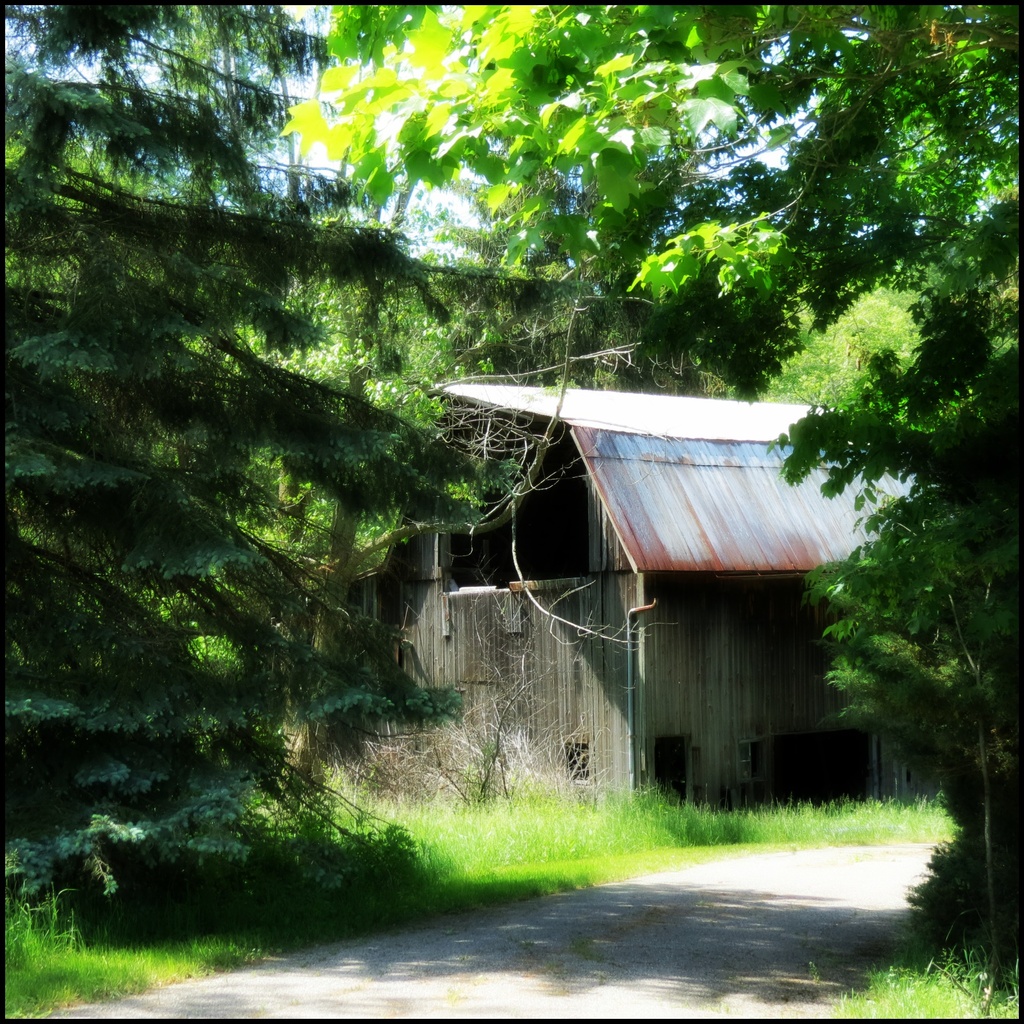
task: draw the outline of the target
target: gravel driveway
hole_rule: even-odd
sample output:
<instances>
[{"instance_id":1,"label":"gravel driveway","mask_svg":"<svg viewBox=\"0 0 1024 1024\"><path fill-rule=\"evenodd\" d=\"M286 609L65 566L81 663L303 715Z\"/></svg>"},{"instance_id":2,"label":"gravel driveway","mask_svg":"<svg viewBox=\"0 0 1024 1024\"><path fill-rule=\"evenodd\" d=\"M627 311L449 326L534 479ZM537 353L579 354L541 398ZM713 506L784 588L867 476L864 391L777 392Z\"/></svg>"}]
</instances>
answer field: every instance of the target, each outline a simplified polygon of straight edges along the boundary
<instances>
[{"instance_id":1,"label":"gravel driveway","mask_svg":"<svg viewBox=\"0 0 1024 1024\"><path fill-rule=\"evenodd\" d=\"M535 1018L822 1017L841 994L863 983L866 970L886 962L909 887L922 878L932 848L925 845L828 849L757 855L439 919L424 926L281 957L247 969L175 985L117 1002L81 1007L56 1015L69 1018Z\"/></svg>"}]
</instances>

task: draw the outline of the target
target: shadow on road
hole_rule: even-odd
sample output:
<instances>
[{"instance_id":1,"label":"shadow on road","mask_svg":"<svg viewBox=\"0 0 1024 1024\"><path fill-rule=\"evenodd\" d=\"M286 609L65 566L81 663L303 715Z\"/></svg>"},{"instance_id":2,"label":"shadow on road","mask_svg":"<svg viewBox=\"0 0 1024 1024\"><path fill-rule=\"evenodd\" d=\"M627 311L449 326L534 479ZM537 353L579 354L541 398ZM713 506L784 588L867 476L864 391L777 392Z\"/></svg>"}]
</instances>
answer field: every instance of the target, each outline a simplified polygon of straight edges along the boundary
<instances>
[{"instance_id":1,"label":"shadow on road","mask_svg":"<svg viewBox=\"0 0 1024 1024\"><path fill-rule=\"evenodd\" d=\"M654 1017L741 1014L750 1017L818 1016L844 992L860 984L869 968L884 961L905 907L905 892L923 871L929 852L925 846L799 852L750 857L437 920L423 927L298 954L248 970L179 985L115 1004L84 1008L61 1015L79 1017L458 1017Z\"/></svg>"}]
</instances>

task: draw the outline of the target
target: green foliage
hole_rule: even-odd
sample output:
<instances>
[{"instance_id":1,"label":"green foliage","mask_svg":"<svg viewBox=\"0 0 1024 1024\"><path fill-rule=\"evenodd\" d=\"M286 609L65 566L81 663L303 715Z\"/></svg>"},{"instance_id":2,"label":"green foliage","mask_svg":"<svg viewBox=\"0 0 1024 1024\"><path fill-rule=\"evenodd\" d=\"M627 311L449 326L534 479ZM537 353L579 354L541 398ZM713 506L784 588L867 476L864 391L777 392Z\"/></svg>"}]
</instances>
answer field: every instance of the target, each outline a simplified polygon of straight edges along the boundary
<instances>
[{"instance_id":1,"label":"green foliage","mask_svg":"<svg viewBox=\"0 0 1024 1024\"><path fill-rule=\"evenodd\" d=\"M289 129L324 143L331 156L350 161L362 185L381 205L397 190L419 182L438 187L455 179L465 166L482 180L490 213L505 210L508 258L516 264L552 236L572 258L634 265L643 253L643 240L629 237L635 224L641 235L666 207L661 178L677 153L706 145L739 147L756 139L758 130L741 101L750 95L749 72L757 57L747 58L721 30L693 8L574 7L533 9L501 6L375 8L337 7L330 49L340 63L325 74L322 87L333 113L329 122L315 101L295 107ZM766 274L766 262L751 257L777 249L781 239L771 226L754 220L748 230L727 226L673 235L667 254L643 268L649 284L662 279L672 288L694 275L700 262L712 258L753 279ZM561 181L577 181L582 202L551 204L531 190L539 178L550 194Z\"/></svg>"},{"instance_id":2,"label":"green foliage","mask_svg":"<svg viewBox=\"0 0 1024 1024\"><path fill-rule=\"evenodd\" d=\"M834 407L854 400L869 378L871 361L891 351L898 366L906 366L919 342L919 334L910 309L915 297L880 288L858 298L851 307L825 328L814 328L807 317L803 326L801 351L785 362L763 393L764 400L815 406Z\"/></svg>"},{"instance_id":3,"label":"green foliage","mask_svg":"<svg viewBox=\"0 0 1024 1024\"><path fill-rule=\"evenodd\" d=\"M890 271L909 274L915 252L954 227L953 217L993 195L1015 171L1016 107L1013 98L1016 21L1006 7L909 7L899 28L883 27L878 8L797 6L752 8L593 6L531 8L492 6L454 8L336 6L330 45L337 64L325 73L321 92L331 106L312 101L293 108L289 129L352 166L355 179L380 203L417 184L445 186L468 169L482 185L491 214L500 216L507 258L515 265L550 243L562 249L579 269L593 264L659 291L683 288L708 261L718 268L723 288L739 282L767 292L795 254L820 308L828 290L858 288L848 272L856 251L890 263ZM912 221L926 205L935 224ZM979 235L992 228L980 217L971 226ZM841 260L848 273L834 277Z\"/></svg>"},{"instance_id":4,"label":"green foliage","mask_svg":"<svg viewBox=\"0 0 1024 1024\"><path fill-rule=\"evenodd\" d=\"M993 801L997 826L993 841L996 853L993 872L999 896L994 919L990 920L983 896L987 887L985 855L977 805L977 781L969 776L949 784L951 813L968 824L969 835L958 834L953 842L940 844L931 861L931 874L910 896L909 901L918 912L918 930L933 951L964 947L988 950L989 971L999 973L1011 967L1016 959L1019 900L1018 852L1016 845L1019 827L1010 804L1017 798L1017 787L998 781ZM991 955L994 942L1006 952L993 963Z\"/></svg>"},{"instance_id":5,"label":"green foliage","mask_svg":"<svg viewBox=\"0 0 1024 1024\"><path fill-rule=\"evenodd\" d=\"M335 63L322 78L322 100L294 106L288 130L343 161L367 204L404 215L424 189L475 195L474 249L490 269L499 265L577 285L569 317L547 317L547 329L479 364L502 373L527 373L585 352L619 348L657 359L658 370L617 367L616 386L657 386L700 393L731 386L742 397L753 397L801 347L801 303L822 328L881 283L909 292L929 284L947 297L1011 272L1016 257L1017 103L1017 20L1010 8L908 6L894 24L887 8L790 6L757 8L582 6L529 9L494 5L462 7L335 7L330 44ZM596 317L592 330L607 344L571 347L597 308L612 302L626 315ZM575 382L601 385L605 378L572 364ZM491 320L507 336L516 318ZM484 332L476 322L470 344L476 349Z\"/></svg>"},{"instance_id":6,"label":"green foliage","mask_svg":"<svg viewBox=\"0 0 1024 1024\"><path fill-rule=\"evenodd\" d=\"M922 340L905 368L888 356L875 359L860 392L835 409L826 409L794 426L787 474L796 479L823 457L832 464L830 490L859 485L870 499L887 472L909 482L906 496L882 504L867 517L874 538L843 563L818 569L811 577L813 598L827 597L841 617L828 631L838 643L832 680L851 697L850 715L867 727L894 737L911 765L940 780L960 831L951 849L936 856L935 875L920 897L937 941L979 941L1004 952L1015 939L1019 901L1018 860L1019 715L1018 350L1006 322L1017 295L998 280L953 297L927 292L917 310Z\"/></svg>"},{"instance_id":7,"label":"green foliage","mask_svg":"<svg viewBox=\"0 0 1024 1024\"><path fill-rule=\"evenodd\" d=\"M841 999L835 1016L843 1019L971 1019L978 1018L1019 1019L1019 979L1017 963L994 984L984 952L971 948L946 952L940 957L934 957L927 946L912 936L899 950L893 966L872 972L867 991L846 996Z\"/></svg>"},{"instance_id":8,"label":"green foliage","mask_svg":"<svg viewBox=\"0 0 1024 1024\"><path fill-rule=\"evenodd\" d=\"M67 891L33 900L8 888L5 901L6 959L5 993L8 1017L36 1016L77 1002L110 999L236 966L285 947L350 935L386 920L386 906L396 892L414 894L422 884L424 872L413 841L404 829L363 816L356 818L335 806L330 811L331 828L323 819L277 826L242 865L214 861L201 872L164 872L159 885L140 890L132 901L104 899L95 893Z\"/></svg>"},{"instance_id":9,"label":"green foliage","mask_svg":"<svg viewBox=\"0 0 1024 1024\"><path fill-rule=\"evenodd\" d=\"M269 801L294 822L317 810L308 785L288 762L283 726L290 721L359 726L380 717L428 720L451 712L450 699L418 691L394 666L391 635L348 608L345 583L360 567L354 540L292 544L279 487L282 462L296 487L330 499L356 528L465 519L473 514L450 494L474 477L434 437L352 392L282 366L282 356L313 346L326 333L309 308L308 291L348 289L364 306L390 289L406 289L431 302L421 269L385 234L345 223L343 182L279 160L287 81L311 74L325 52L277 7L8 7L6 214L6 834L21 887L36 892L57 879L95 878L108 893L120 883L138 892L152 874L188 873L216 861L244 862L253 843L268 836L253 799Z\"/></svg>"}]
</instances>

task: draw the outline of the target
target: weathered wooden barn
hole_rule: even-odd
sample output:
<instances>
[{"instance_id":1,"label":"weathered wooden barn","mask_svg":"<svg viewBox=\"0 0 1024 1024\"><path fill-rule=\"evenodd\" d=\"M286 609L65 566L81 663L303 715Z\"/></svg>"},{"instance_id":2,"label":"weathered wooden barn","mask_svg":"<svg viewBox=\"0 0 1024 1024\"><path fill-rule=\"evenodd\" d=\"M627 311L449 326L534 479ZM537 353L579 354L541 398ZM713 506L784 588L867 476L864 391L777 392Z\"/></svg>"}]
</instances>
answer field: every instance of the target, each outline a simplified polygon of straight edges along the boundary
<instances>
[{"instance_id":1,"label":"weathered wooden barn","mask_svg":"<svg viewBox=\"0 0 1024 1024\"><path fill-rule=\"evenodd\" d=\"M912 782L877 740L844 724L842 695L825 683L824 610L804 604L804 573L826 561L846 556L863 537L852 494L826 500L820 493L820 473L792 488L779 477L783 453L770 443L806 412L802 407L570 390L561 395L534 388L465 385L448 389L455 406L476 411L476 429L485 432L501 421L549 439L543 478L506 528L475 536L425 535L402 548L378 583L379 612L402 629L402 664L421 684L462 690L469 708L499 692L532 737L574 780L608 790L659 782L688 799L732 806L769 800L905 795Z\"/></svg>"}]
</instances>

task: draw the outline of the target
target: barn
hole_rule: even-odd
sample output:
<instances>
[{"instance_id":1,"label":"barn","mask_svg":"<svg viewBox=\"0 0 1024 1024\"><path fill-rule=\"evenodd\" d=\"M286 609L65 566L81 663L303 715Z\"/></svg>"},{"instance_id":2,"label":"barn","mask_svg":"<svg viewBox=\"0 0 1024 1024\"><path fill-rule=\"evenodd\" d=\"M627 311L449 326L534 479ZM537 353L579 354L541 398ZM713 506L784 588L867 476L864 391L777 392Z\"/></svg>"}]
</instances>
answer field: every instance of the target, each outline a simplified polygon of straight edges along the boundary
<instances>
[{"instance_id":1,"label":"barn","mask_svg":"<svg viewBox=\"0 0 1024 1024\"><path fill-rule=\"evenodd\" d=\"M864 537L852 493L827 500L820 492L825 470L792 487L780 478L783 452L771 443L807 410L795 406L576 390L560 392L506 385L456 385L447 389L458 423L500 452L497 436L539 439L545 450L542 473L510 523L490 532L466 535L425 534L401 548L377 582L377 612L401 629L402 666L422 685L460 690L469 709L503 693L505 710L575 783L606 791L659 783L689 801L738 806L776 800L911 795L917 785L876 738L853 729L842 719L843 696L825 683L826 655L820 643L827 611L804 602L804 574L819 564L846 556Z\"/></svg>"}]
</instances>

